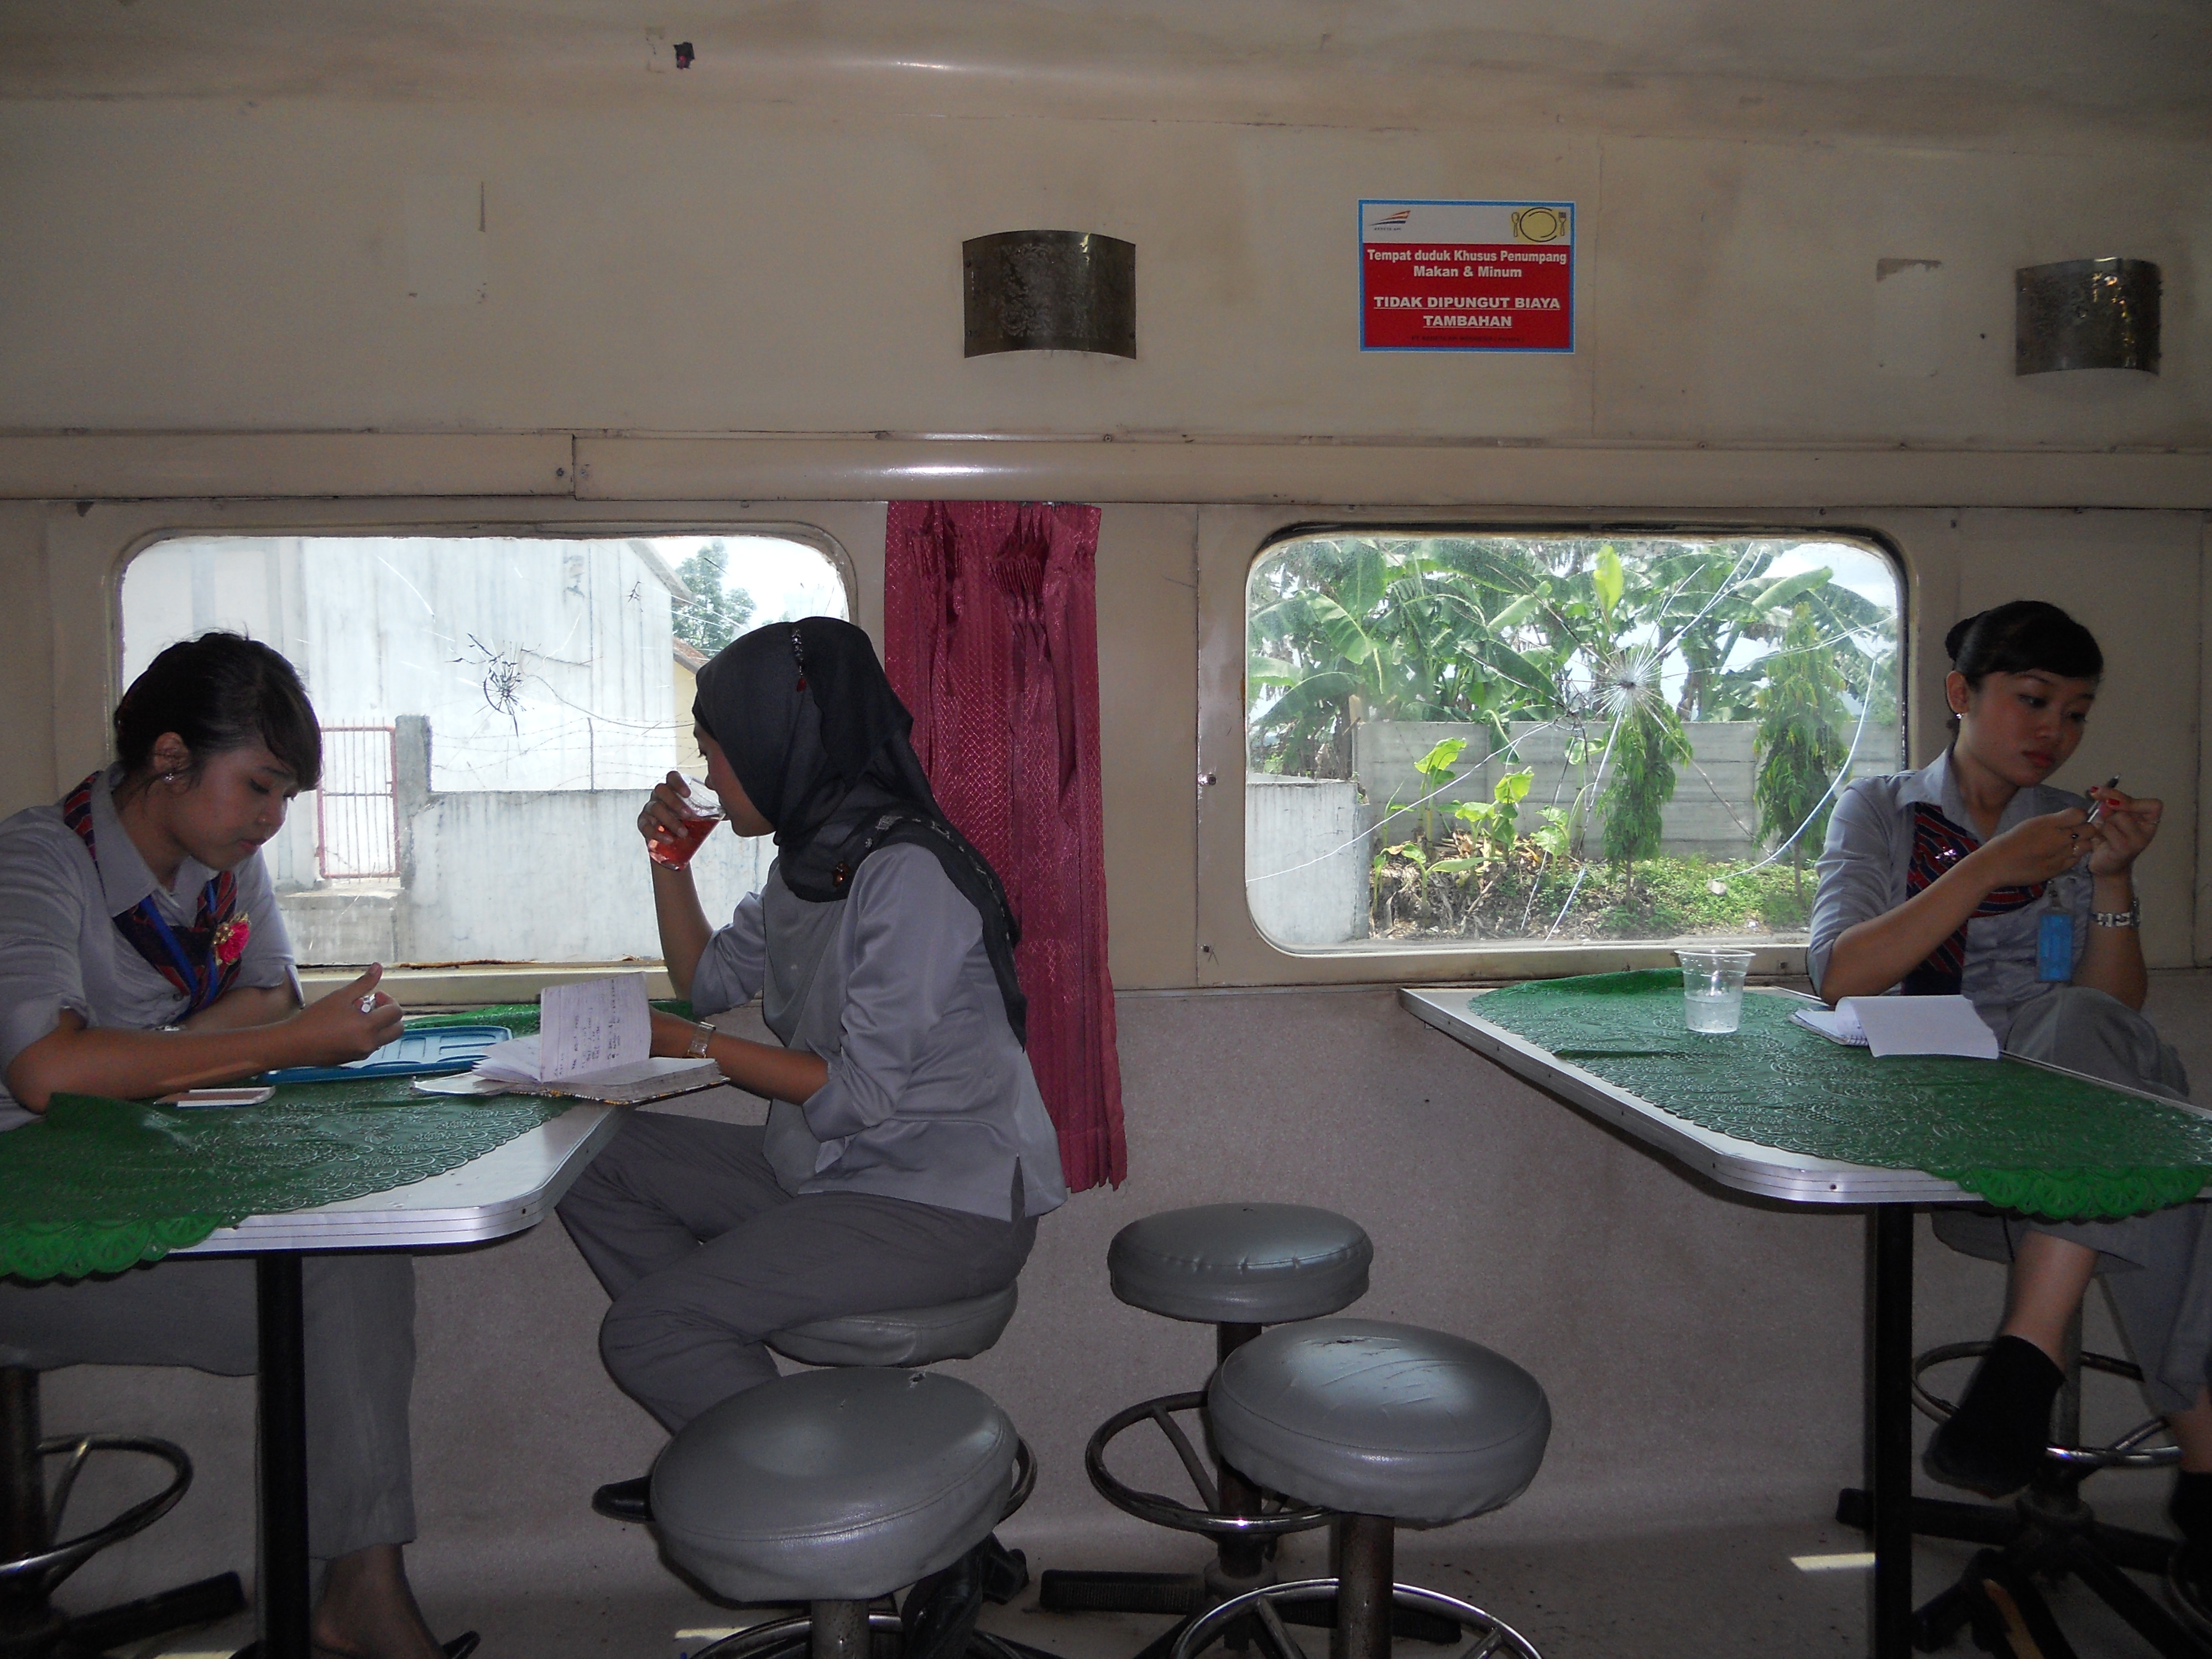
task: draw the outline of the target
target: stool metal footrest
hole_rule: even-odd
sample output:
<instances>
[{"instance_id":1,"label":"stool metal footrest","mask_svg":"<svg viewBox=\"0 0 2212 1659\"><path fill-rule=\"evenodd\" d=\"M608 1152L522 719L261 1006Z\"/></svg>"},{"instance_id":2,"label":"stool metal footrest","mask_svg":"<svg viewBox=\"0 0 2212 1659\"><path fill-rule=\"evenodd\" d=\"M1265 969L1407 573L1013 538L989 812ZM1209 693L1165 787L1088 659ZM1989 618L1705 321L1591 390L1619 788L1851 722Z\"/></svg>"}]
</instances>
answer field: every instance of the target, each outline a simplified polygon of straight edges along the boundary
<instances>
[{"instance_id":1,"label":"stool metal footrest","mask_svg":"<svg viewBox=\"0 0 2212 1659\"><path fill-rule=\"evenodd\" d=\"M2147 1443L2166 1429L2162 1419L2153 1417L2105 1447L2087 1447L2053 1444L2045 1447L2045 1457L2069 1468L2087 1472L2107 1468L2145 1468L2178 1465L2181 1454L2178 1444L2150 1446ZM1939 1423L1950 1418L1957 1408L1954 1402L1935 1394L1923 1381L1925 1372L1942 1364L1985 1356L1994 1344L1987 1340L1942 1345L1914 1357L1911 1385L1915 1406L1923 1414ZM2139 1367L2128 1360L2084 1351L2079 1354L2080 1367L2140 1383L2143 1377Z\"/></svg>"},{"instance_id":2,"label":"stool metal footrest","mask_svg":"<svg viewBox=\"0 0 2212 1659\"><path fill-rule=\"evenodd\" d=\"M1329 1601L1338 1596L1342 1580L1328 1577L1291 1582L1250 1591L1227 1601L1191 1622L1170 1648L1168 1659L1194 1659L1237 1621L1249 1616L1257 1626L1259 1638L1278 1659L1309 1659L1275 1603ZM1401 1613L1409 1609L1449 1620L1474 1637L1458 1659L1492 1659L1509 1654L1515 1659L1542 1659L1533 1644L1504 1621L1470 1603L1416 1586L1394 1583L1391 1593L1393 1606Z\"/></svg>"},{"instance_id":3,"label":"stool metal footrest","mask_svg":"<svg viewBox=\"0 0 2212 1659\"><path fill-rule=\"evenodd\" d=\"M699 1650L690 1659L786 1659L809 1651L812 1639L813 1617L803 1614L738 1631ZM1057 1656L979 1630L971 1635L968 1653L975 1659L1060 1659ZM883 1638L903 1640L904 1627L896 1613L869 1613L865 1621L871 1648Z\"/></svg>"},{"instance_id":4,"label":"stool metal footrest","mask_svg":"<svg viewBox=\"0 0 2212 1659\"><path fill-rule=\"evenodd\" d=\"M1218 1483L1189 1437L1174 1420L1173 1413L1202 1412L1206 1396L1202 1391L1164 1395L1139 1403L1115 1414L1102 1424L1085 1446L1085 1468L1094 1486L1109 1503L1138 1518L1168 1528L1221 1539L1265 1539L1319 1528L1333 1518L1330 1511L1320 1508L1291 1507L1277 1498L1263 1497L1262 1502L1277 1505L1259 1514L1223 1513ZM1140 1492L1124 1484L1107 1469L1103 1457L1108 1445L1121 1432L1145 1420L1153 1422L1168 1438L1206 1507L1199 1509L1160 1494Z\"/></svg>"}]
</instances>

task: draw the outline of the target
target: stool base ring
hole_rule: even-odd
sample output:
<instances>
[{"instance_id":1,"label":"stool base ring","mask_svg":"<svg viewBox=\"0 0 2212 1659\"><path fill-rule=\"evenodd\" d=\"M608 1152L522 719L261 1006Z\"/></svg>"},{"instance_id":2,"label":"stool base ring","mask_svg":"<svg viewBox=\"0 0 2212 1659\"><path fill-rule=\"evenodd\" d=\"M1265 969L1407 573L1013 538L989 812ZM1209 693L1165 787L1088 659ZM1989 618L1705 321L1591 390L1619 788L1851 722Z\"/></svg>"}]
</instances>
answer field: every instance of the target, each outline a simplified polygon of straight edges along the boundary
<instances>
[{"instance_id":1,"label":"stool base ring","mask_svg":"<svg viewBox=\"0 0 2212 1659\"><path fill-rule=\"evenodd\" d=\"M2147 1447L2147 1443L2166 1431L2164 1420L2153 1417L2105 1447L2046 1446L2044 1456L2063 1466L2087 1473L2106 1468L2143 1468L2171 1467L2179 1463L2182 1452L2174 1443ZM1914 1357L1911 1370L1911 1391L1916 1409L1936 1422L1946 1421L1956 1410L1955 1403L1935 1394L1922 1380L1926 1372L1943 1364L1985 1356L1994 1344L1989 1341L1970 1341L1938 1346ZM2125 1359L2084 1351L2079 1356L2082 1370L2094 1370L2140 1384L2143 1377L2139 1366Z\"/></svg>"},{"instance_id":2,"label":"stool base ring","mask_svg":"<svg viewBox=\"0 0 2212 1659\"><path fill-rule=\"evenodd\" d=\"M808 1652L813 1624L811 1615L802 1614L743 1629L708 1644L691 1656L691 1659L783 1659ZM981 1630L971 1634L968 1653L975 1659L1059 1659L1056 1656ZM870 1613L866 1620L871 1646L878 1636L903 1637L903 1621L896 1613Z\"/></svg>"},{"instance_id":3,"label":"stool base ring","mask_svg":"<svg viewBox=\"0 0 2212 1659\"><path fill-rule=\"evenodd\" d=\"M1094 1488L1113 1505L1139 1519L1174 1529L1222 1539L1262 1539L1323 1527L1334 1517L1331 1511L1317 1508L1285 1509L1259 1515L1224 1514L1214 1507L1219 1498L1212 1477L1188 1437L1171 1422L1170 1413L1203 1411L1206 1396L1202 1391L1169 1395L1142 1401L1113 1415L1098 1427L1085 1447L1085 1467ZM1208 1508L1200 1509L1159 1494L1140 1492L1125 1485L1108 1470L1103 1459L1109 1443L1124 1431L1148 1419L1156 1423L1170 1440Z\"/></svg>"},{"instance_id":4,"label":"stool base ring","mask_svg":"<svg viewBox=\"0 0 2212 1659\"><path fill-rule=\"evenodd\" d=\"M1274 1602L1324 1600L1337 1595L1341 1581L1334 1577L1291 1582L1253 1590L1227 1601L1192 1621L1170 1650L1168 1659L1194 1659L1237 1619L1256 1613L1260 1640L1273 1650L1276 1659L1309 1659L1275 1612ZM1392 1603L1454 1620L1478 1638L1460 1659L1492 1659L1508 1654L1515 1659L1542 1659L1535 1647L1505 1622L1469 1603L1415 1585L1393 1584Z\"/></svg>"},{"instance_id":5,"label":"stool base ring","mask_svg":"<svg viewBox=\"0 0 2212 1659\"><path fill-rule=\"evenodd\" d=\"M52 1524L57 1527L80 1472L94 1456L105 1453L126 1453L149 1457L168 1466L171 1478L162 1490L131 1505L103 1525L72 1538L54 1540L45 1550L0 1563L0 1586L16 1593L18 1586L36 1586L38 1595L47 1595L94 1554L149 1528L180 1502L194 1475L189 1456L175 1443L155 1437L97 1432L44 1438L37 1448L41 1459L64 1455L68 1460L52 1498Z\"/></svg>"}]
</instances>

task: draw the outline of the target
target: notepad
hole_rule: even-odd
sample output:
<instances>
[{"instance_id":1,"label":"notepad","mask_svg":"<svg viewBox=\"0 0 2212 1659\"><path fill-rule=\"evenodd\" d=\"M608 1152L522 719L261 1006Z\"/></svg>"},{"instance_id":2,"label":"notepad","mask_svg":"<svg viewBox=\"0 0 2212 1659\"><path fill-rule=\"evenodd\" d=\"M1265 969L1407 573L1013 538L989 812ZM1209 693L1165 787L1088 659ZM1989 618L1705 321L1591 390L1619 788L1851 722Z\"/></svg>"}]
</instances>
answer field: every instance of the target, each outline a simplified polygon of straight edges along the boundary
<instances>
[{"instance_id":1,"label":"notepad","mask_svg":"<svg viewBox=\"0 0 2212 1659\"><path fill-rule=\"evenodd\" d=\"M1853 997L1843 999L1834 1010L1802 1009L1792 1013L1791 1019L1838 1042L1869 1048L1875 1056L1936 1054L1996 1060L2002 1053L1993 1033L1964 995Z\"/></svg>"},{"instance_id":2,"label":"notepad","mask_svg":"<svg viewBox=\"0 0 2212 1659\"><path fill-rule=\"evenodd\" d=\"M418 1081L416 1088L428 1093L485 1095L514 1091L572 1097L618 1103L636 1103L714 1085L724 1077L712 1059L651 1056L651 1015L642 973L549 987L540 995L540 1032L493 1045L465 1077Z\"/></svg>"}]
</instances>

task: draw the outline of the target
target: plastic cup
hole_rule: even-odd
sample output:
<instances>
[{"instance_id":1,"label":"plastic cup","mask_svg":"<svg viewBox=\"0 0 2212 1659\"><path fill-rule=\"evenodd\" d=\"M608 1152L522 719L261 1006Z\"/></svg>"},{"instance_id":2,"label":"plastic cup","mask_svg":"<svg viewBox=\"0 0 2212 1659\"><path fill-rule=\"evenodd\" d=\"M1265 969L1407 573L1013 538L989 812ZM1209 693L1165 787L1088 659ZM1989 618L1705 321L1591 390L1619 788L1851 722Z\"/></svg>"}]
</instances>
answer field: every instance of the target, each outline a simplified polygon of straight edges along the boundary
<instances>
[{"instance_id":1,"label":"plastic cup","mask_svg":"<svg viewBox=\"0 0 2212 1659\"><path fill-rule=\"evenodd\" d=\"M1678 950L1675 953L1682 967L1687 1030L1697 1034L1725 1034L1735 1032L1740 1027L1745 979L1754 956L1748 951L1707 951Z\"/></svg>"},{"instance_id":2,"label":"plastic cup","mask_svg":"<svg viewBox=\"0 0 2212 1659\"><path fill-rule=\"evenodd\" d=\"M680 804L684 821L667 842L656 840L648 843L648 856L653 861L673 869L685 869L701 846L716 826L724 821L725 812L717 798L703 781L686 776L684 781L690 795Z\"/></svg>"}]
</instances>

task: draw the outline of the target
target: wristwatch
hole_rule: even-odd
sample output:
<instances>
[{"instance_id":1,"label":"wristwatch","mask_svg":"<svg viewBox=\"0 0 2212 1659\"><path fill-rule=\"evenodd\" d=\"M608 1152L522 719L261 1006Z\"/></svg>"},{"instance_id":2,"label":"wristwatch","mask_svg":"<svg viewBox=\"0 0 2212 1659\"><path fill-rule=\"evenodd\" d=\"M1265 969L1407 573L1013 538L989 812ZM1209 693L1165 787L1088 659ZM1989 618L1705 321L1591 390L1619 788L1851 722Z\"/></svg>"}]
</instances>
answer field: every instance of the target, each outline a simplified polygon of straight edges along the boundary
<instances>
[{"instance_id":1,"label":"wristwatch","mask_svg":"<svg viewBox=\"0 0 2212 1659\"><path fill-rule=\"evenodd\" d=\"M2091 911L2090 919L2095 926L2111 928L2137 928L2140 925L2140 897L2136 896L2131 898L2130 908L2124 911Z\"/></svg>"},{"instance_id":2,"label":"wristwatch","mask_svg":"<svg viewBox=\"0 0 2212 1659\"><path fill-rule=\"evenodd\" d=\"M711 1024L702 1022L696 1023L695 1031L687 1046L684 1057L696 1059L707 1057L710 1041L717 1033Z\"/></svg>"}]
</instances>

